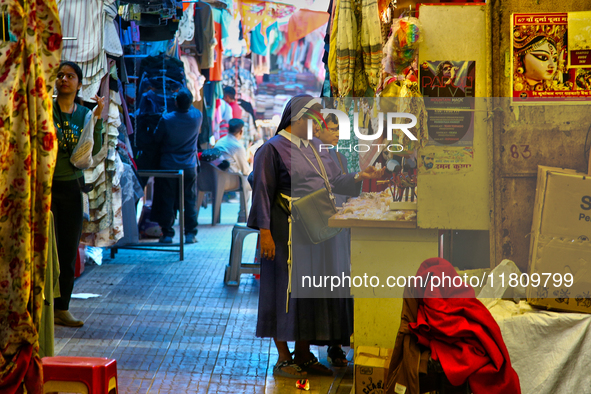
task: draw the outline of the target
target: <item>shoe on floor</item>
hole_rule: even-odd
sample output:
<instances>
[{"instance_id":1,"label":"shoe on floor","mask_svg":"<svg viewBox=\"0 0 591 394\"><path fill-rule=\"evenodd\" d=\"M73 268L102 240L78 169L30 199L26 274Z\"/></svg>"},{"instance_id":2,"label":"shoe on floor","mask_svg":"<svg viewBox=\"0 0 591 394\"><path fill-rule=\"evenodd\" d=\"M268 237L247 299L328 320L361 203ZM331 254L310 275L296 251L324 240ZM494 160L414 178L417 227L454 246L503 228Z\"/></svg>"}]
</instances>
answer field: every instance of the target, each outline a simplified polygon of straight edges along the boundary
<instances>
[{"instance_id":1,"label":"shoe on floor","mask_svg":"<svg viewBox=\"0 0 591 394\"><path fill-rule=\"evenodd\" d=\"M273 371L273 375L283 377L296 379L307 378L307 373L303 371L299 366L292 361L288 360L284 360L286 361L279 362L274 366Z\"/></svg>"},{"instance_id":2,"label":"shoe on floor","mask_svg":"<svg viewBox=\"0 0 591 394\"><path fill-rule=\"evenodd\" d=\"M329 368L321 364L315 356L310 352L309 360L298 364L301 369L311 375L329 376L333 376L333 371Z\"/></svg>"},{"instance_id":3,"label":"shoe on floor","mask_svg":"<svg viewBox=\"0 0 591 394\"><path fill-rule=\"evenodd\" d=\"M159 240L160 243L171 244L173 243L173 241L172 237L168 236L162 236Z\"/></svg>"},{"instance_id":4,"label":"shoe on floor","mask_svg":"<svg viewBox=\"0 0 591 394\"><path fill-rule=\"evenodd\" d=\"M185 236L185 243L188 244L192 244L197 242L196 235L192 234L190 234Z\"/></svg>"},{"instance_id":5,"label":"shoe on floor","mask_svg":"<svg viewBox=\"0 0 591 394\"><path fill-rule=\"evenodd\" d=\"M329 346L327 353L327 359L330 365L337 367L344 367L348 366L348 361L344 352L341 347L337 346Z\"/></svg>"},{"instance_id":6,"label":"shoe on floor","mask_svg":"<svg viewBox=\"0 0 591 394\"><path fill-rule=\"evenodd\" d=\"M54 324L59 325L71 327L79 327L83 326L84 322L73 317L69 310L54 310Z\"/></svg>"}]
</instances>

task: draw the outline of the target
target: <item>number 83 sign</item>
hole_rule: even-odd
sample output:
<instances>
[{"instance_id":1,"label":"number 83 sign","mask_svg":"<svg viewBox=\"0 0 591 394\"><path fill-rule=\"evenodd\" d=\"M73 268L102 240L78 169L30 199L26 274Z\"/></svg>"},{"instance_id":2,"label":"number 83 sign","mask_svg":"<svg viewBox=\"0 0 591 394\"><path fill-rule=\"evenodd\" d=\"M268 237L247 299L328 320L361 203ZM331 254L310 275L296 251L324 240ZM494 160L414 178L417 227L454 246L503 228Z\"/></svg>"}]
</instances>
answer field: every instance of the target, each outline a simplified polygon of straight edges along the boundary
<instances>
[{"instance_id":1,"label":"number 83 sign","mask_svg":"<svg viewBox=\"0 0 591 394\"><path fill-rule=\"evenodd\" d=\"M512 158L515 159L523 158L524 159L529 159L531 156L531 152L529 149L529 145L525 144L517 145L513 144L510 148L510 153Z\"/></svg>"}]
</instances>

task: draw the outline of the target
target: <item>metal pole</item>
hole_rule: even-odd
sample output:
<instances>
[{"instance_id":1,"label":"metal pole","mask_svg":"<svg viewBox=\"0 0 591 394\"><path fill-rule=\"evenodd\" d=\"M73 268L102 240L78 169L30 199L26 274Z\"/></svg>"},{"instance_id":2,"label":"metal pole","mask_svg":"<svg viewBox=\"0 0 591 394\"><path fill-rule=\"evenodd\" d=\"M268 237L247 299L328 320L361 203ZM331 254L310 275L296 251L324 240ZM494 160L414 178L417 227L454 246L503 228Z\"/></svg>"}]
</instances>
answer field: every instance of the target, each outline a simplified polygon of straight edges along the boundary
<instances>
[{"instance_id":1,"label":"metal pole","mask_svg":"<svg viewBox=\"0 0 591 394\"><path fill-rule=\"evenodd\" d=\"M179 205L179 216L180 238L180 260L183 261L184 259L184 236L185 238L184 229L184 170L179 170L179 194L180 198Z\"/></svg>"}]
</instances>

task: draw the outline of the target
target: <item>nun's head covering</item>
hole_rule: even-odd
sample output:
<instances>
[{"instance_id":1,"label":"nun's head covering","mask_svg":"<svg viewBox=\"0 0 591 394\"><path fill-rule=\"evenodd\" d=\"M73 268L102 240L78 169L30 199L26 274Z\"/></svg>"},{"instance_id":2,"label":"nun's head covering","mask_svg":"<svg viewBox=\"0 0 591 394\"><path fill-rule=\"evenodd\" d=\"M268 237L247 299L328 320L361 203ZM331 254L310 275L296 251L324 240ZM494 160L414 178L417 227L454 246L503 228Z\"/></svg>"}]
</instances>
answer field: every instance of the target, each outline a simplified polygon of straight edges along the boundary
<instances>
[{"instance_id":1,"label":"nun's head covering","mask_svg":"<svg viewBox=\"0 0 591 394\"><path fill-rule=\"evenodd\" d=\"M302 116L308 112L311 107L317 104L322 106L322 101L319 99L306 94L301 94L293 97L289 100L283 112L281 120L277 129L276 134L281 131L286 129L291 123L293 121L299 120Z\"/></svg>"}]
</instances>

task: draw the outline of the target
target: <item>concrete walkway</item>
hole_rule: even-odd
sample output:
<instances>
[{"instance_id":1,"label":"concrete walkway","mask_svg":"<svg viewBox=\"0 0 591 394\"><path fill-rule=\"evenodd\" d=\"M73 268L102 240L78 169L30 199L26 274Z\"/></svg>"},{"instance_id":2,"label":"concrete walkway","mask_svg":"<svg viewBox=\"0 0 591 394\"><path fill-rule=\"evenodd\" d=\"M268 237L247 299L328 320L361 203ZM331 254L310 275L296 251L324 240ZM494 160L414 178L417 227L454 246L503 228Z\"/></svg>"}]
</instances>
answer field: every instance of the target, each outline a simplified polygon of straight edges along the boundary
<instances>
[{"instance_id":1,"label":"concrete walkway","mask_svg":"<svg viewBox=\"0 0 591 394\"><path fill-rule=\"evenodd\" d=\"M119 388L119 393L303 393L295 387L295 379L273 378L272 370L278 356L271 339L255 338L259 282L251 275L242 275L240 287L228 287L223 284L224 269L228 262L232 228L237 216L238 204L226 203L222 206L221 225L211 226L211 207L200 211L198 243L185 246L185 261L179 261L179 253L127 250L119 250L114 259L110 259L110 252L105 249L102 265L90 267L75 283L74 293L99 293L98 298L72 300L71 309L74 315L85 320L85 325L79 329L55 326L55 355L108 357L117 359ZM311 393L324 394L349 394L351 387L350 375L352 370L351 363L349 368L334 368L334 377L310 377ZM253 261L256 237L252 235L246 238L243 260ZM313 351L326 366L326 348L313 347Z\"/></svg>"}]
</instances>

